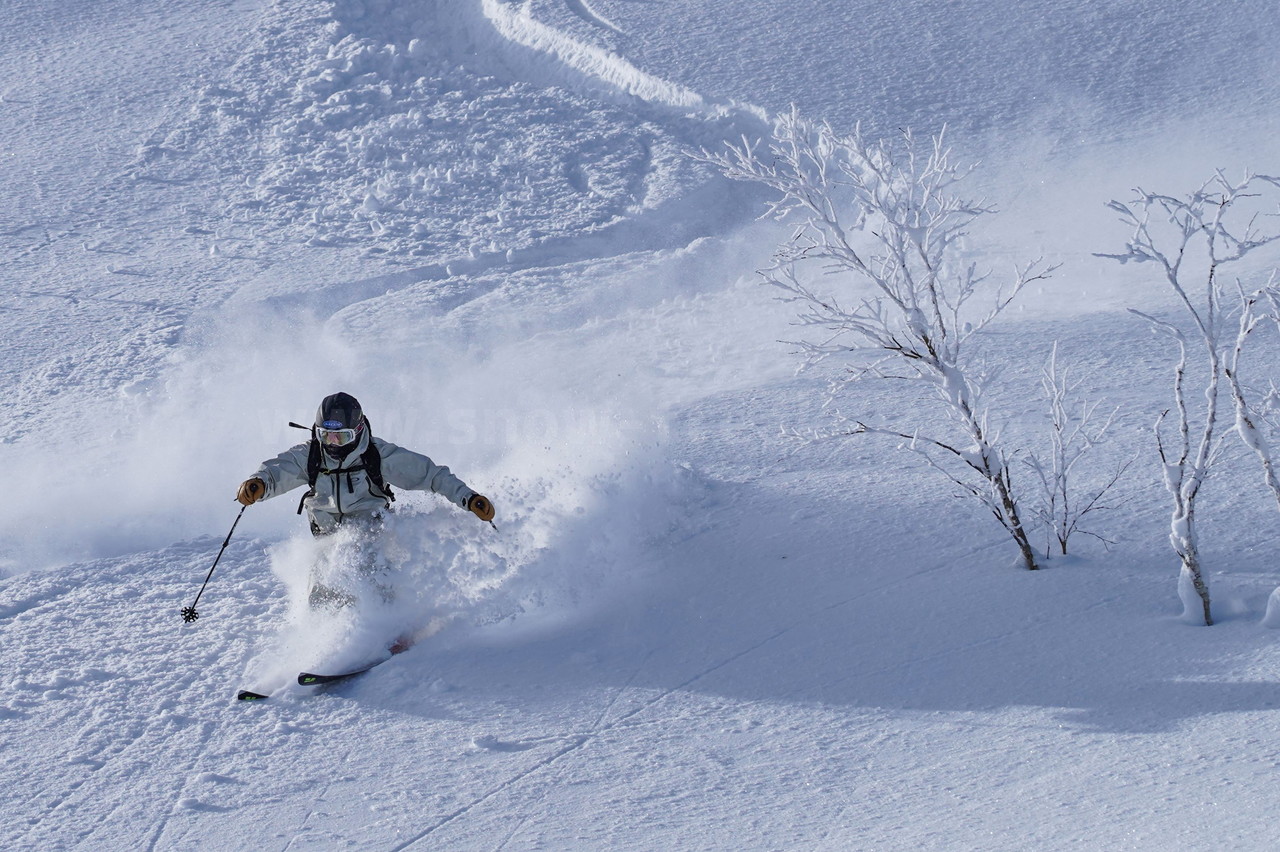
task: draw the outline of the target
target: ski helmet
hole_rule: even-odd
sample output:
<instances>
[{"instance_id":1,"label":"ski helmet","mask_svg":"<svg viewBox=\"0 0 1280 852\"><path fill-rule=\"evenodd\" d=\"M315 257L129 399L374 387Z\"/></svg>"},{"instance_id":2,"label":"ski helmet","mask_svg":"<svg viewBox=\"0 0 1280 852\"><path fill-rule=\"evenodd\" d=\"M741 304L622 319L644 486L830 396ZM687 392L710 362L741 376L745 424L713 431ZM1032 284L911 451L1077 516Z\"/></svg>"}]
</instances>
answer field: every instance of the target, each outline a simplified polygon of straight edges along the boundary
<instances>
[{"instance_id":1,"label":"ski helmet","mask_svg":"<svg viewBox=\"0 0 1280 852\"><path fill-rule=\"evenodd\" d=\"M324 451L335 458L345 458L359 443L367 429L367 423L359 403L352 395L340 392L324 398L316 414L315 429L316 437Z\"/></svg>"}]
</instances>

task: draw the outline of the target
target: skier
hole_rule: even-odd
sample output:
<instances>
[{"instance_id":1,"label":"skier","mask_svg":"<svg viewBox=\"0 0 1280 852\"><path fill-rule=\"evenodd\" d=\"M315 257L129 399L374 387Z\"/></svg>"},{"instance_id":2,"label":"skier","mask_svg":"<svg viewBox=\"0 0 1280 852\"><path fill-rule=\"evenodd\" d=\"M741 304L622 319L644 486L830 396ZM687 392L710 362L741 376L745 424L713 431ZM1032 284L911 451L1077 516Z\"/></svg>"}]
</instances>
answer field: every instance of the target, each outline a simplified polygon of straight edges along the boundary
<instances>
[{"instance_id":1,"label":"skier","mask_svg":"<svg viewBox=\"0 0 1280 852\"><path fill-rule=\"evenodd\" d=\"M326 397L319 406L310 439L261 464L258 470L240 486L236 498L244 506L288 492L302 485L311 486L299 503L298 514L306 508L312 533L319 539L353 524L365 531L376 532L395 497L390 486L411 490L431 491L474 513L481 521L492 522L496 512L490 500L467 486L446 467L436 464L429 458L373 436L359 402L349 394L340 392ZM317 584L312 590L311 605L329 602L331 590Z\"/></svg>"}]
</instances>

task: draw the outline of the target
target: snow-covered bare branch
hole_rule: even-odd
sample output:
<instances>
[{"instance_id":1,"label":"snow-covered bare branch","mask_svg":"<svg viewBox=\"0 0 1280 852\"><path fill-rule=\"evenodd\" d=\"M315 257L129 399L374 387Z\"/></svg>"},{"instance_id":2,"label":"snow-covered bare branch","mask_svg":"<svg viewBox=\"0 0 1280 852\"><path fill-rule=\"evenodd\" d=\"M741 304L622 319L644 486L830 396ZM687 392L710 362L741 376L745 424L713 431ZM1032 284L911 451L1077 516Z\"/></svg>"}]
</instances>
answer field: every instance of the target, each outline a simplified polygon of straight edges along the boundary
<instances>
[{"instance_id":1,"label":"snow-covered bare branch","mask_svg":"<svg viewBox=\"0 0 1280 852\"><path fill-rule=\"evenodd\" d=\"M762 276L799 307L796 325L822 330L823 336L796 344L809 365L837 356L849 362L849 368L834 385L825 406L841 423L831 434L886 434L909 439L908 445L989 509L1014 540L1027 568L1038 567L1015 492L1011 467L981 393L993 376L967 346L975 335L987 328L1029 283L1048 277L1055 268L1036 261L1014 270L1002 286L971 263L961 263L961 245L975 219L994 211L986 203L964 197L958 187L974 168L956 163L942 133L923 143L908 132L887 140L869 140L858 129L841 135L828 124L805 121L795 110L778 120L768 143L746 140L719 153L703 152L702 158L731 178L763 184L778 193L765 215L799 223L791 240L780 248ZM834 401L851 380L888 375L915 383L940 403L942 414L929 426L873 425L840 416Z\"/></svg>"}]
</instances>

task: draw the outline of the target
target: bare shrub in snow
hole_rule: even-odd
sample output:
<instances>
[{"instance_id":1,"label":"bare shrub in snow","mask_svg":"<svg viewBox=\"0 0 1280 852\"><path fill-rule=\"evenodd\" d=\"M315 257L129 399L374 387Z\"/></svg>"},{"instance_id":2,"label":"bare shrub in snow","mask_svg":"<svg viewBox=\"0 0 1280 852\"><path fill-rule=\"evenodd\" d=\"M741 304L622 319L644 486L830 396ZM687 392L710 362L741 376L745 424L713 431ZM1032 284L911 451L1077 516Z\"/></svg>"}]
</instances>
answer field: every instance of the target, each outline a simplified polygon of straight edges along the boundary
<instances>
[{"instance_id":1,"label":"bare shrub in snow","mask_svg":"<svg viewBox=\"0 0 1280 852\"><path fill-rule=\"evenodd\" d=\"M1133 310L1174 343L1178 355L1174 370L1173 408L1160 415L1154 428L1166 486L1173 500L1170 541L1180 560L1179 591L1187 617L1198 611L1206 625L1213 625L1210 594L1201 566L1196 521L1196 505L1201 489L1221 451L1223 442L1218 426L1221 380L1228 362L1238 374L1238 352L1226 350L1245 339L1252 328L1249 306L1235 339L1229 337L1232 306L1225 296L1221 268L1240 261L1253 251L1280 238L1280 234L1256 230L1259 193L1278 184L1274 178L1250 174L1235 182L1218 172L1195 191L1183 198L1136 190L1136 197L1128 203L1113 201L1108 205L1133 229L1124 253L1099 255L1123 262L1154 263L1175 295L1189 328ZM1195 349L1203 359L1194 366L1204 386L1199 402L1188 398L1189 349ZM1175 417L1174 434L1169 436L1166 421L1171 411Z\"/></svg>"},{"instance_id":2,"label":"bare shrub in snow","mask_svg":"<svg viewBox=\"0 0 1280 852\"><path fill-rule=\"evenodd\" d=\"M1038 261L1016 270L1005 287L993 285L974 265L961 262L961 244L974 220L993 210L957 194L957 186L973 169L955 165L941 135L922 145L908 132L894 139L874 141L803 120L794 112L778 121L766 148L746 140L722 153L701 155L731 178L763 184L778 193L767 215L801 222L793 238L778 251L773 265L761 273L800 307L799 325L824 330L824 339L798 343L809 364L837 355L854 363L832 387L826 403L840 425L826 435L877 433L901 438L963 491L988 509L1015 542L1026 568L1038 568L1008 458L983 395L994 375L968 346L1029 282L1044 278L1053 270ZM848 382L868 376L905 380L926 389L944 413L925 424L873 425L840 414L835 402ZM810 281L809 269L821 270L829 276Z\"/></svg>"},{"instance_id":3,"label":"bare shrub in snow","mask_svg":"<svg viewBox=\"0 0 1280 852\"><path fill-rule=\"evenodd\" d=\"M1087 516L1106 511L1119 505L1107 502L1133 461L1120 462L1112 474L1099 483L1087 485L1079 484L1081 468L1092 451L1102 443L1118 412L1116 407L1104 414L1099 412L1100 402L1072 399L1081 386L1081 380L1072 380L1067 369L1058 365L1058 347L1055 342L1049 362L1043 371L1041 384L1047 401L1050 425L1047 452L1029 454L1025 461L1040 486L1040 499L1034 513L1043 526L1049 541L1046 556L1055 545L1061 555L1067 555L1070 538L1077 533L1095 538L1106 544L1112 543L1100 533L1083 525Z\"/></svg>"}]
</instances>

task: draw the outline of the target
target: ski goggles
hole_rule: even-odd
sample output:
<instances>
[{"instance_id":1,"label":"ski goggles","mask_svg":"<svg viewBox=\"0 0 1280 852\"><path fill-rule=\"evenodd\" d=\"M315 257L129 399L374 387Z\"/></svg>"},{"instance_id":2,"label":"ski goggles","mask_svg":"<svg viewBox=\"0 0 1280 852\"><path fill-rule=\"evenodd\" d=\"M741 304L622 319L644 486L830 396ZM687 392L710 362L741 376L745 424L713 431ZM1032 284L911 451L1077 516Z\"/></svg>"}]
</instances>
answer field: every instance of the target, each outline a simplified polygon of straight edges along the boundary
<instances>
[{"instance_id":1,"label":"ski goggles","mask_svg":"<svg viewBox=\"0 0 1280 852\"><path fill-rule=\"evenodd\" d=\"M344 447L357 441L363 429L363 423L358 428L329 428L325 425L316 426L316 437L322 446L337 447ZM341 426L336 421L326 421L326 424L332 422L335 427Z\"/></svg>"}]
</instances>

